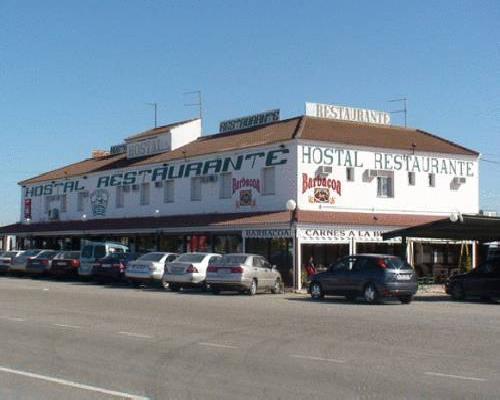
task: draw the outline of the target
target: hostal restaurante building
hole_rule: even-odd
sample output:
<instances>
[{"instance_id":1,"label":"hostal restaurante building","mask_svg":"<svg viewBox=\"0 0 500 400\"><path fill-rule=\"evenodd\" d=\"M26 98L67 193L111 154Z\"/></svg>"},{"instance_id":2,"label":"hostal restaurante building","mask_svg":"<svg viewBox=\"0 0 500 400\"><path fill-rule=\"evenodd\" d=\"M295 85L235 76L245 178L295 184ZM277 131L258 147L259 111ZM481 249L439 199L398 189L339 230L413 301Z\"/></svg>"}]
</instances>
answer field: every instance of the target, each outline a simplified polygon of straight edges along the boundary
<instances>
[{"instance_id":1,"label":"hostal restaurante building","mask_svg":"<svg viewBox=\"0 0 500 400\"><path fill-rule=\"evenodd\" d=\"M402 244L397 241L383 242L381 232L443 218L457 211L474 214L479 212L479 153L424 131L389 125L389 114L371 110L307 103L305 115L280 121L278 110L221 123L221 133L201 136L201 121L197 119L173 123L126 138L124 143L113 147L110 152L94 152L92 157L20 182L21 192L21 222L0 228L1 235L16 235L18 247L79 248L84 240L113 240L129 245L132 250L209 251L223 252L242 251L261 253L279 268L288 286L300 287L303 263L312 255L319 266L325 266L341 256L356 252L400 253ZM437 269L457 265L461 244L420 239L406 243L409 258L421 274L435 274Z\"/></svg>"}]
</instances>

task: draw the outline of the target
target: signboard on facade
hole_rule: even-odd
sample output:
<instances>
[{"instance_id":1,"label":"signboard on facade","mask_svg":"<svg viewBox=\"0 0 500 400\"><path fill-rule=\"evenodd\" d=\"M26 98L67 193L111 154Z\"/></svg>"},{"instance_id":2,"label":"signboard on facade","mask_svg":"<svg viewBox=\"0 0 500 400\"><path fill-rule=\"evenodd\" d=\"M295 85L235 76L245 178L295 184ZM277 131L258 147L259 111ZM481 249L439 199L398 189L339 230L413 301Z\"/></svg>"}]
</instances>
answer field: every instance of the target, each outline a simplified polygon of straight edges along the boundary
<instances>
[{"instance_id":1,"label":"signboard on facade","mask_svg":"<svg viewBox=\"0 0 500 400\"><path fill-rule=\"evenodd\" d=\"M299 238L301 238L302 242L315 243L345 242L349 242L350 240L370 242L382 242L382 233L394 229L385 227L376 229L371 228L339 227L333 227L331 228L299 228L297 234ZM395 239L390 242L399 242L401 239Z\"/></svg>"},{"instance_id":2,"label":"signboard on facade","mask_svg":"<svg viewBox=\"0 0 500 400\"><path fill-rule=\"evenodd\" d=\"M219 132L224 133L222 132L234 131L244 129L277 121L280 119L280 109L274 109L258 114L251 115L235 119L222 121L220 124Z\"/></svg>"},{"instance_id":3,"label":"signboard on facade","mask_svg":"<svg viewBox=\"0 0 500 400\"><path fill-rule=\"evenodd\" d=\"M123 143L124 144L112 145L110 148L110 154L113 155L124 153L128 152L127 151L127 145Z\"/></svg>"},{"instance_id":4,"label":"signboard on facade","mask_svg":"<svg viewBox=\"0 0 500 400\"><path fill-rule=\"evenodd\" d=\"M385 112L375 110L365 109L336 105L332 105L316 103L312 103L306 102L306 115L315 117L364 123L382 124L386 125L390 124L390 115Z\"/></svg>"},{"instance_id":5,"label":"signboard on facade","mask_svg":"<svg viewBox=\"0 0 500 400\"><path fill-rule=\"evenodd\" d=\"M293 236L292 229L251 229L243 231L243 236L247 238L287 238Z\"/></svg>"},{"instance_id":6,"label":"signboard on facade","mask_svg":"<svg viewBox=\"0 0 500 400\"><path fill-rule=\"evenodd\" d=\"M171 142L170 133L167 133L154 138L142 140L137 142L132 142L127 144L127 158L133 158L146 156L160 153L170 151L171 147Z\"/></svg>"}]
</instances>

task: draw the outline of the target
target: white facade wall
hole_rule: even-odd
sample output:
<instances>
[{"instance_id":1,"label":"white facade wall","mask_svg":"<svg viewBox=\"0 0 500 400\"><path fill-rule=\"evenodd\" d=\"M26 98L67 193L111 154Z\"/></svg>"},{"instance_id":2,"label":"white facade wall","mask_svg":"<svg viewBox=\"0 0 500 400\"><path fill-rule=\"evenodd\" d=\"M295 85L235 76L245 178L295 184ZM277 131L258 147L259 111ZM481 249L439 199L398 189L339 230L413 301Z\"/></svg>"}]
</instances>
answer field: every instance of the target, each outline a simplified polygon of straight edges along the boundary
<instances>
[{"instance_id":1,"label":"white facade wall","mask_svg":"<svg viewBox=\"0 0 500 400\"><path fill-rule=\"evenodd\" d=\"M297 152L290 145L281 147L275 145L233 152L227 152L196 157L189 157L185 160L177 160L173 162L138 167L104 171L98 174L87 174L86 179L82 176L60 181L40 183L22 188L22 209L21 220L25 220L25 200L31 201L31 222L49 221L51 218L45 204L47 196L63 195L66 183L67 210L62 212L60 199L51 202L49 209L59 208L59 220L79 220L84 214L87 219L103 218L147 217L157 215L178 215L212 213L250 212L284 210L286 201L294 197L297 190L295 170ZM154 186L153 175L155 168L167 168L174 167L174 172L178 174L179 166L212 161L213 168L199 176L217 175L216 181L202 183L201 201L191 201L191 178L197 174L193 169L189 177L174 179L174 202L164 203L164 188ZM146 182L150 185L150 204L140 205L140 190L135 191L129 184L129 192L124 194L124 208L116 208L116 188L125 184L124 175L136 171L136 186ZM220 198L221 186L221 173L215 173L215 160L219 159L222 166L226 157L230 157L233 164L237 164L238 157L242 158L241 169L228 168L231 175L231 189L229 198ZM267 166L275 169L275 193L267 195L262 193L263 187L262 169ZM77 210L79 192L88 192L89 196L82 211ZM240 191L246 191L246 200L250 200L248 206L240 202ZM162 176L157 174L155 181L162 182ZM233 189L233 180L241 185ZM100 202L101 207L95 207ZM100 192L100 196L93 195ZM240 182L241 178L247 181Z\"/></svg>"},{"instance_id":2,"label":"white facade wall","mask_svg":"<svg viewBox=\"0 0 500 400\"><path fill-rule=\"evenodd\" d=\"M475 214L479 212L479 179L478 158L473 156L444 154L424 152L367 148L323 143L302 142L297 146L298 168L298 208L306 210L344 211L449 215L453 211ZM393 178L393 197L377 197L377 177L369 178L369 170L377 171L379 175ZM304 174L313 179L324 170L328 171L321 176L336 182L325 185L312 181L312 187L304 187ZM318 199L313 196L317 187L321 196L321 188L327 188L328 198ZM354 169L354 181L347 181L347 167ZM415 185L409 185L408 172L415 172ZM435 187L429 186L429 172L435 173ZM454 184L456 178L465 178L465 182L458 185Z\"/></svg>"},{"instance_id":3,"label":"white facade wall","mask_svg":"<svg viewBox=\"0 0 500 400\"><path fill-rule=\"evenodd\" d=\"M357 147L300 140L282 144L202 156L161 164L106 171L55 182L46 182L22 188L21 221L25 220L25 205L31 201L31 222L49 221L51 217L47 211L55 208L59 209L59 220L79 220L84 214L87 219L108 218L147 217L157 215L171 215L271 211L284 211L287 199L295 199L300 210L310 210L449 215L453 211L475 214L479 212L479 174L477 157L469 156ZM211 167L206 171L192 169L189 177L174 179L174 201L169 203L164 202L164 188L155 186L155 181L161 182L169 176L153 172L157 169L173 167L174 177L182 166L211 161ZM150 201L148 205L140 205L140 190L135 190L129 185L129 192L124 193L124 207L116 208L116 188L130 182L126 174L134 174L135 184L149 183ZM242 159L241 168L232 168L230 163L228 170L231 174L230 198L221 198L221 168L216 168L218 161L222 166L228 156L235 165L238 159ZM369 178L369 170L393 178L393 197L382 198L377 195L377 177ZM263 194L263 169L267 164L275 169L275 194ZM207 181L201 184L201 201L191 201L191 178L199 173ZM89 196L85 201L83 210L78 210L78 192L87 192ZM66 212L61 209L61 199L56 195L63 195L66 188L67 200ZM435 172L435 187L429 186L428 170ZM408 184L408 171L415 171L415 186ZM353 167L354 181L347 181L347 167ZM246 195L247 205L239 203L242 190ZM245 179L240 187L233 188L233 180L239 183L241 179ZM466 178L460 185L453 185L457 178ZM57 197L46 207L47 196ZM324 180L315 180L319 173ZM320 194L315 197L315 190Z\"/></svg>"}]
</instances>

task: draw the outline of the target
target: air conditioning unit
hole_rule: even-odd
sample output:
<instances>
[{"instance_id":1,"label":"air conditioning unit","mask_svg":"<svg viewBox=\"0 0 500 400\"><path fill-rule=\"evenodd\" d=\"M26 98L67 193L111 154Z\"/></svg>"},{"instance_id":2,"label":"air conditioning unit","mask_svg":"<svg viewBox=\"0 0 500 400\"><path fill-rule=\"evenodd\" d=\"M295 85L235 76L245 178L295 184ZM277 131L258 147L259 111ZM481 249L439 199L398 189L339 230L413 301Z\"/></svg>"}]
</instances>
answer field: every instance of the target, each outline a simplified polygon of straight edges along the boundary
<instances>
[{"instance_id":1,"label":"air conditioning unit","mask_svg":"<svg viewBox=\"0 0 500 400\"><path fill-rule=\"evenodd\" d=\"M139 191L140 188L138 184L133 184L132 187L132 191L135 192Z\"/></svg>"},{"instance_id":2,"label":"air conditioning unit","mask_svg":"<svg viewBox=\"0 0 500 400\"><path fill-rule=\"evenodd\" d=\"M155 188L161 188L163 186L163 182L162 181L158 181L156 182L155 183Z\"/></svg>"},{"instance_id":3,"label":"air conditioning unit","mask_svg":"<svg viewBox=\"0 0 500 400\"><path fill-rule=\"evenodd\" d=\"M464 177L456 177L453 179L454 183L454 184L459 185L466 183L466 178Z\"/></svg>"},{"instance_id":4,"label":"air conditioning unit","mask_svg":"<svg viewBox=\"0 0 500 400\"><path fill-rule=\"evenodd\" d=\"M123 185L122 188L123 192L126 193L130 192L130 185Z\"/></svg>"},{"instance_id":5,"label":"air conditioning unit","mask_svg":"<svg viewBox=\"0 0 500 400\"><path fill-rule=\"evenodd\" d=\"M49 220L59 220L59 209L55 208L51 209L50 209L48 214L49 218Z\"/></svg>"},{"instance_id":6,"label":"air conditioning unit","mask_svg":"<svg viewBox=\"0 0 500 400\"><path fill-rule=\"evenodd\" d=\"M316 171L316 175L327 175L332 173L333 171L333 167L331 166L319 166Z\"/></svg>"},{"instance_id":7,"label":"air conditioning unit","mask_svg":"<svg viewBox=\"0 0 500 400\"><path fill-rule=\"evenodd\" d=\"M201 178L201 182L204 183L210 183L217 182L218 178L218 176L216 175L206 175Z\"/></svg>"},{"instance_id":8,"label":"air conditioning unit","mask_svg":"<svg viewBox=\"0 0 500 400\"><path fill-rule=\"evenodd\" d=\"M370 178L374 178L378 176L379 175L379 171L378 170L370 169L368 171L368 175Z\"/></svg>"}]
</instances>

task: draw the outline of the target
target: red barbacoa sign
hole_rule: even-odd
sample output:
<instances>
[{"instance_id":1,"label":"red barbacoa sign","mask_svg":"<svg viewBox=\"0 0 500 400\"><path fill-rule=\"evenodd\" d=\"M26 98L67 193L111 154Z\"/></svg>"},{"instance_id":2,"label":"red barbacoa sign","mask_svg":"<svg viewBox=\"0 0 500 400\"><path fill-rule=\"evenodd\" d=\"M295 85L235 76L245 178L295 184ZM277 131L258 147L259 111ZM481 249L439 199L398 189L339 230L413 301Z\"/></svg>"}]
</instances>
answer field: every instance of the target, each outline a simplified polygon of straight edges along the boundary
<instances>
[{"instance_id":1,"label":"red barbacoa sign","mask_svg":"<svg viewBox=\"0 0 500 400\"><path fill-rule=\"evenodd\" d=\"M305 173L302 173L302 193L304 193L310 189L314 189L314 195L309 196L309 202L314 203L327 203L334 204L335 200L333 196L334 193L337 193L337 195L341 196L341 182L338 180L320 176L312 177Z\"/></svg>"}]
</instances>

